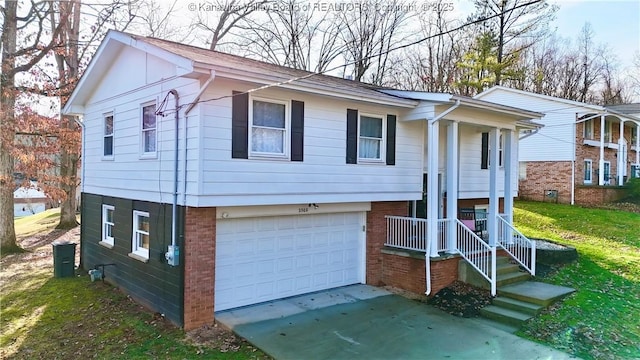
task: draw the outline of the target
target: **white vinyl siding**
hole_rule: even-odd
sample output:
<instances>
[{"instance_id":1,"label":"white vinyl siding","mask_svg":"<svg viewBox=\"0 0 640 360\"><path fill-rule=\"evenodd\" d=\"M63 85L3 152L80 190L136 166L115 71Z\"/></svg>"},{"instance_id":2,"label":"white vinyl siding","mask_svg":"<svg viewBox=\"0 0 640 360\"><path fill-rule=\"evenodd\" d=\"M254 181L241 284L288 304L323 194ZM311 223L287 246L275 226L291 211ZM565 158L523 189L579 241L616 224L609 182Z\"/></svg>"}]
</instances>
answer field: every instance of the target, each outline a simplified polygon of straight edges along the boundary
<instances>
[{"instance_id":1,"label":"white vinyl siding","mask_svg":"<svg viewBox=\"0 0 640 360\"><path fill-rule=\"evenodd\" d=\"M572 161L575 138L575 113L588 113L590 109L574 106L568 111L559 111L558 109L567 108L567 104L555 101L522 94L509 92L501 89L497 89L482 96L482 100L488 101L546 114L542 119L533 120L545 126L536 133L519 141L519 161Z\"/></svg>"}]
</instances>

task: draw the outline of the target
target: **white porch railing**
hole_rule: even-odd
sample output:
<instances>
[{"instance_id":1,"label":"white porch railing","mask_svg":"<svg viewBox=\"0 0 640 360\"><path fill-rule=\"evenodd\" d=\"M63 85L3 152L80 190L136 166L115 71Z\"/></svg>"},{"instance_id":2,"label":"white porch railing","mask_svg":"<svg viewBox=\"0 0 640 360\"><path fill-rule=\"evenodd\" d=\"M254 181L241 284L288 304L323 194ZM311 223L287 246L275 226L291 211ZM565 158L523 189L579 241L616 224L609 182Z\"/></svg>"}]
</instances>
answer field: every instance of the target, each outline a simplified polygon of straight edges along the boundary
<instances>
[{"instance_id":1,"label":"white porch railing","mask_svg":"<svg viewBox=\"0 0 640 360\"><path fill-rule=\"evenodd\" d=\"M427 252L427 220L420 218L414 218L398 216L386 216L387 222L387 238L385 244L387 246L411 250L423 251Z\"/></svg>"},{"instance_id":2,"label":"white porch railing","mask_svg":"<svg viewBox=\"0 0 640 360\"><path fill-rule=\"evenodd\" d=\"M457 246L459 254L489 282L491 286L491 293L494 297L497 291L496 286L496 248L491 246L479 237L459 220L455 219L457 223Z\"/></svg>"},{"instance_id":3,"label":"white porch railing","mask_svg":"<svg viewBox=\"0 0 640 360\"><path fill-rule=\"evenodd\" d=\"M497 240L501 247L514 259L530 273L530 274L535 276L535 269L536 255L535 242L529 239L521 233L508 221L508 217L504 215L497 215L498 229L498 233Z\"/></svg>"}]
</instances>

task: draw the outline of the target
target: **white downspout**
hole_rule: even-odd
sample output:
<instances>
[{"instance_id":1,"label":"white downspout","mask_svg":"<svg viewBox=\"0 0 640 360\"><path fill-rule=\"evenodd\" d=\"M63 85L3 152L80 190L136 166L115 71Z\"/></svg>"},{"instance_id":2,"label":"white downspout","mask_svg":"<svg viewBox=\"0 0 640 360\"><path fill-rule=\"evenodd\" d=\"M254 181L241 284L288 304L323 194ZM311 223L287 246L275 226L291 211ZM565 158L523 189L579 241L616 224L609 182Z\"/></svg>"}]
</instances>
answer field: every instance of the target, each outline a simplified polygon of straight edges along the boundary
<instances>
[{"instance_id":1,"label":"white downspout","mask_svg":"<svg viewBox=\"0 0 640 360\"><path fill-rule=\"evenodd\" d=\"M576 178L576 151L577 141L572 148L572 162L571 185L571 192L570 197L571 195L570 204L575 206L575 200ZM573 133L574 143L577 138L577 130L578 116L578 112L575 115L576 120L573 125Z\"/></svg>"},{"instance_id":2,"label":"white downspout","mask_svg":"<svg viewBox=\"0 0 640 360\"><path fill-rule=\"evenodd\" d=\"M431 283L430 256L438 257L438 234L437 230L438 218L438 208L439 196L433 196L438 194L438 166L439 126L438 121L459 107L461 100L456 100L455 104L432 119L428 120L428 142L427 146L428 150L427 157L428 155L428 191L427 216L427 223L428 227L427 235L429 240L425 255L426 295L431 294ZM434 154L436 155L434 160Z\"/></svg>"}]
</instances>

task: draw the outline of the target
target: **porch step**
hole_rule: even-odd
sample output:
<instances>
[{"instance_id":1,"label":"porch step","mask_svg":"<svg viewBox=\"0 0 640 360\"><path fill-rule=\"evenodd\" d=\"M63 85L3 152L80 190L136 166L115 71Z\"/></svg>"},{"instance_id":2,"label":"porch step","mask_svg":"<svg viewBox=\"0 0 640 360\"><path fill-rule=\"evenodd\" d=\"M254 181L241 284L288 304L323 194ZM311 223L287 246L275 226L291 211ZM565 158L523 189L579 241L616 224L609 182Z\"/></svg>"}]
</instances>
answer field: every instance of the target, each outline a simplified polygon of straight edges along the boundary
<instances>
[{"instance_id":1,"label":"porch step","mask_svg":"<svg viewBox=\"0 0 640 360\"><path fill-rule=\"evenodd\" d=\"M498 287L498 294L503 297L507 297L518 300L540 305L546 307L566 296L574 292L576 290L571 288L538 282L530 281L524 281L526 282L512 283L509 285Z\"/></svg>"},{"instance_id":2,"label":"porch step","mask_svg":"<svg viewBox=\"0 0 640 360\"><path fill-rule=\"evenodd\" d=\"M499 322L505 324L517 327L520 327L524 322L533 317L533 315L493 305L489 305L479 310L482 316Z\"/></svg>"},{"instance_id":3,"label":"porch step","mask_svg":"<svg viewBox=\"0 0 640 360\"><path fill-rule=\"evenodd\" d=\"M529 280L531 278L530 274L523 272L518 271L517 272L499 273L498 271L496 278L496 284L498 288L511 284L517 283Z\"/></svg>"},{"instance_id":4,"label":"porch step","mask_svg":"<svg viewBox=\"0 0 640 360\"><path fill-rule=\"evenodd\" d=\"M498 275L503 274L520 272L520 268L517 264L513 264L509 262L505 262L507 263L497 263L496 266L496 274Z\"/></svg>"},{"instance_id":5,"label":"porch step","mask_svg":"<svg viewBox=\"0 0 640 360\"><path fill-rule=\"evenodd\" d=\"M544 306L511 298L499 296L494 298L492 303L496 306L512 310L531 315L536 315L544 309Z\"/></svg>"}]
</instances>

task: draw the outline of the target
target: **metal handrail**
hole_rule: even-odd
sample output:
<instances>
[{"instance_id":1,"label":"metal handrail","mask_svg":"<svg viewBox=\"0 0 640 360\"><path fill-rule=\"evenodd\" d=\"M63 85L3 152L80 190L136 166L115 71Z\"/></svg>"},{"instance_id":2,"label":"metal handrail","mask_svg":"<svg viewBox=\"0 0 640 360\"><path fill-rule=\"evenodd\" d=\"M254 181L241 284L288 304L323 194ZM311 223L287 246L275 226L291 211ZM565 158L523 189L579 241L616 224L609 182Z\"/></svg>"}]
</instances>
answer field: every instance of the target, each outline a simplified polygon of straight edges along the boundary
<instances>
[{"instance_id":1,"label":"metal handrail","mask_svg":"<svg viewBox=\"0 0 640 360\"><path fill-rule=\"evenodd\" d=\"M514 259L533 276L535 276L536 250L536 244L525 236L520 232L502 216L498 215L497 217L498 225L498 233L497 240L501 247Z\"/></svg>"},{"instance_id":2,"label":"metal handrail","mask_svg":"<svg viewBox=\"0 0 640 360\"><path fill-rule=\"evenodd\" d=\"M497 292L496 269L496 248L491 246L483 240L460 221L460 220L456 219L457 227L457 248L460 255L490 283L491 287L491 295L495 296Z\"/></svg>"}]
</instances>

